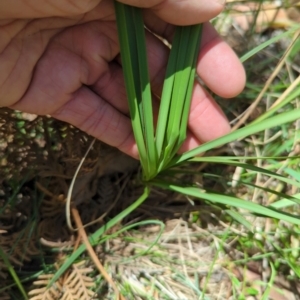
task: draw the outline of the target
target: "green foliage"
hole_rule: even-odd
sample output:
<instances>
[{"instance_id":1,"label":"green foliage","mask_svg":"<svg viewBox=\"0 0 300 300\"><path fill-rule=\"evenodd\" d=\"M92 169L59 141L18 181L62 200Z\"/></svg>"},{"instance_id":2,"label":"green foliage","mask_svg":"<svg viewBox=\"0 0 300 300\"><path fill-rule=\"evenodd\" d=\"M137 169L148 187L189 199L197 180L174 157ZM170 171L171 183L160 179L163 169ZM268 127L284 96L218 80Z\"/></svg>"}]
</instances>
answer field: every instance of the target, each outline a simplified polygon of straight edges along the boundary
<instances>
[{"instance_id":1,"label":"green foliage","mask_svg":"<svg viewBox=\"0 0 300 300\"><path fill-rule=\"evenodd\" d=\"M115 2L122 63L133 129L139 152L145 181L153 178L161 171L165 168L170 161L176 154L186 137L186 130L192 93L195 77L195 65L199 50L202 25L197 25L181 27L177 27L174 38L166 73L162 94L155 135L154 130L152 102L145 42L144 26L140 9Z\"/></svg>"},{"instance_id":2,"label":"green foliage","mask_svg":"<svg viewBox=\"0 0 300 300\"><path fill-rule=\"evenodd\" d=\"M143 194L131 205L98 229L90 238L91 245L100 245L135 227L153 224L160 228L156 238L143 244L144 248L138 250L125 262L149 255L153 261L181 263L181 258L168 256L154 247L160 240L164 226L161 221L152 221L138 222L124 227L111 234L106 234L107 230L119 224L121 220L143 203L150 193L151 188L159 187L185 195L195 206L195 210L190 215L190 225L203 225L203 215L209 215L218 212L217 221L225 221L228 226L225 232L214 232L211 247L217 251L206 278L204 289L199 283L199 274L195 271L194 277L189 277L181 270L174 272L174 280L183 284L200 297L206 300L206 286L212 270L220 257L226 257L228 249L239 251L239 259L233 257L231 262L222 261L224 267L231 264L247 269L247 263L266 260L271 274L267 280L257 282L265 290L261 295L258 286L245 284L247 280L231 276L232 289L235 299L245 299L249 296L268 298L276 276L280 273L292 280L300 277L299 258L300 249L298 239L299 233L300 173L298 152L291 154L299 137L298 125L295 125L300 116L299 104L295 105L299 99L300 93L299 84L290 89L291 72L286 72L264 93L266 112L262 114L251 123L225 136L202 145L181 155L176 154L186 135L186 125L195 73L195 65L201 34L201 25L177 28L173 42L162 94L157 123L155 126L153 114L150 83L148 71L143 21L139 9L116 3L117 16L120 35L121 52L134 134L136 139L143 169L143 181L146 186ZM234 156L219 156L214 152L218 147L238 141L242 141L242 147L251 144L247 137L255 140L249 148L252 152ZM67 254L67 258L53 277L47 281L48 286L52 285L73 265L80 260L86 248L84 244L71 254ZM300 26L296 26L285 32L269 39L240 58L243 62L251 58L283 38L291 37ZM141 289L139 284L124 280L120 291L129 299L133 299L133 294L137 293L146 297L145 289ZM262 81L247 83L246 91L239 98L249 101L253 101L263 87ZM7 264L8 270L20 292L24 295L23 280L18 277L2 252L1 257ZM0 209L0 213L17 201L18 186L11 181L13 193L10 200ZM225 189L218 191L212 186L192 181L194 175L221 185ZM260 62L259 67L267 75L269 66L274 60L273 55ZM261 145L265 131L272 136L280 134L280 138ZM289 62L297 56L299 45L299 39L295 44L288 58ZM213 172L195 170L198 164L213 165ZM229 172L241 169L240 176L236 181ZM161 284L161 297L172 297ZM146 278L154 286L162 283L153 277ZM184 262L186 267L195 267L196 261ZM252 196L253 191L265 196L257 199ZM131 236L122 238L129 243L133 241ZM18 126L24 128L24 122L19 121ZM209 151L206 157L197 157ZM241 230L237 233L233 231L236 227ZM284 94L282 101L275 103ZM271 180L272 184L261 184ZM271 224L269 231L266 224Z\"/></svg>"},{"instance_id":3,"label":"green foliage","mask_svg":"<svg viewBox=\"0 0 300 300\"><path fill-rule=\"evenodd\" d=\"M164 169L177 166L189 160L194 162L207 161L214 163L218 162L250 169L300 187L300 183L260 168L244 163L216 157L210 158L194 158L198 155L220 146L270 128L297 120L300 115L300 109L285 112L269 117L281 108L293 100L300 94L299 87L283 101L268 112L247 126L222 137L202 145L179 156L176 153L186 137L186 130L195 72L195 66L199 45L201 26L195 26L177 27L171 51L164 84L158 118L156 133L154 137L150 84L148 73L143 21L139 9L116 2L116 10L121 52L127 92L133 128L140 153L141 163L143 167L144 178L152 184L200 199L205 199L212 202L232 206L269 217L276 218L299 224L298 218L276 210L277 209L264 207L258 204L233 197L209 193L194 186L180 186L163 180L158 182L154 178ZM244 61L277 39L272 39L251 51L241 59ZM298 203L297 199L291 199Z\"/></svg>"}]
</instances>

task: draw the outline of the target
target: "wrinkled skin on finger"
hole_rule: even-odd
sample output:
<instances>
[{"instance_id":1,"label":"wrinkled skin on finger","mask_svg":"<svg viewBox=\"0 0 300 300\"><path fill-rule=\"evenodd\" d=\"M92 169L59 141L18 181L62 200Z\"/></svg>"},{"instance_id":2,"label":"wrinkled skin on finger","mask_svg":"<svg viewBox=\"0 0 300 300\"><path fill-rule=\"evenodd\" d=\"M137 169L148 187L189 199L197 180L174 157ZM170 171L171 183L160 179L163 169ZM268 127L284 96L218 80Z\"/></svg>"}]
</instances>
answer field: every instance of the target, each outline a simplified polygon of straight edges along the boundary
<instances>
[{"instance_id":1,"label":"wrinkled skin on finger","mask_svg":"<svg viewBox=\"0 0 300 300\"><path fill-rule=\"evenodd\" d=\"M202 0L127 0L117 0L120 2L130 5L151 10L159 17L163 20L170 23L178 25L187 25L201 23L207 21L216 16L221 12L225 4L225 0L212 0L210 1ZM39 1L31 0L11 0L7 2L4 1L0 2L0 19L27 19L53 17L74 17L81 16L92 11L96 8L102 5L105 0L62 0ZM188 14L188 19L185 15Z\"/></svg>"},{"instance_id":2,"label":"wrinkled skin on finger","mask_svg":"<svg viewBox=\"0 0 300 300\"><path fill-rule=\"evenodd\" d=\"M0 106L6 106L26 112L43 115L48 114L56 118L70 123L84 131L134 157L138 157L137 149L133 138L126 97L119 51L113 1L109 0L97 1L48 1L46 6L43 0L39 2L31 1L12 0L9 5L0 4ZM222 97L233 97L242 90L245 80L244 71L233 51L218 35L210 24L205 24L201 50L197 67L197 71L207 86ZM222 5L216 1L209 5L207 1L178 1L173 0L167 1L150 0L144 10L145 21L149 29L171 41L175 27L168 22L179 24L204 22L221 11ZM225 116L208 93L196 82L194 90L190 117L188 138L182 150L191 149L200 143L217 137L229 131L229 126ZM147 47L153 93L159 96L162 86L169 50L160 40L148 32L147 37ZM126 3L144 6L143 1L128 1ZM188 21L179 19L184 15L192 14ZM206 13L194 15L195 11L201 11Z\"/></svg>"}]
</instances>

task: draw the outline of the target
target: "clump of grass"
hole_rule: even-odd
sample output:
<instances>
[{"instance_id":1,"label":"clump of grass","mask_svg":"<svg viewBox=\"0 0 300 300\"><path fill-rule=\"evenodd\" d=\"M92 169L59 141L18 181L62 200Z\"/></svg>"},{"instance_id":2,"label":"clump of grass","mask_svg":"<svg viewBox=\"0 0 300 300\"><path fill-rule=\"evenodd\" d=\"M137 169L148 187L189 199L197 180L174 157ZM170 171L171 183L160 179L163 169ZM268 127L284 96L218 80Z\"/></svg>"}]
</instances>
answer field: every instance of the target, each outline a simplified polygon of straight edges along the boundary
<instances>
[{"instance_id":1,"label":"clump of grass","mask_svg":"<svg viewBox=\"0 0 300 300\"><path fill-rule=\"evenodd\" d=\"M192 93L195 77L195 65L199 50L202 28L202 24L183 27L178 27L175 34L167 68L161 99L156 130L154 128L151 91L146 53L144 25L140 9L119 3L115 2L117 20L120 43L121 55L133 129L139 152L143 171L144 179L148 181L156 176L160 171L164 170L170 161L176 154L186 137L186 131ZM188 45L188 47L184 46L179 45Z\"/></svg>"},{"instance_id":2,"label":"clump of grass","mask_svg":"<svg viewBox=\"0 0 300 300\"><path fill-rule=\"evenodd\" d=\"M157 235L143 245L130 259L138 259L147 254L151 261L157 264L169 261L182 266L171 266L167 273L174 273L174 280L184 285L197 296L204 299L208 293L208 282L215 266L225 267L231 278L231 289L236 299L243 299L250 295L266 299L270 296L271 290L278 274L284 274L288 280L296 280L300 277L299 268L299 247L297 239L299 232L299 159L297 149L297 142L299 135L299 125L296 121L300 115L297 103L300 91L292 72L288 71L284 84L269 81L262 92L262 84L247 84L246 92L255 103L265 107L266 113L253 122L245 126L249 116L238 127L244 127L216 140L209 142L181 155L175 154L185 136L187 112L177 111L174 105L179 100L173 96L182 95L182 107L188 107L190 99L187 98L194 79L192 72L194 65L184 67L176 62L177 55L186 55L182 49L175 48L182 43L173 43L162 98L166 99L161 105L156 127L153 120L149 77L147 71L146 52L144 42L144 28L139 10L128 7L120 7L122 18L117 19L134 24L126 24L126 33L120 35L129 50L122 61L126 76L129 102L134 131L140 152L143 171L142 180L146 188L139 199L118 215L114 217L90 236L90 243L96 246L107 242L136 227L153 224L159 227ZM163 234L164 224L155 221L136 223L109 234L107 230L113 227L145 201L154 187L159 187L186 195L191 203L206 203L204 215L213 215L211 207L220 212L214 219L220 226L203 230L210 238L207 246L214 251L215 256L210 267L206 268L207 276L200 288L197 272L187 274L186 269L189 265L194 266L194 256L190 262L185 254L202 247L201 243L178 250L181 256L175 258L162 251L165 242ZM175 296L177 291L170 289L164 279L157 274L141 271L138 279L134 276L128 278L123 274L121 291L133 299L135 294L146 297L150 287L162 297ZM262 274L258 284L264 292L254 283L247 282L247 263L256 263L270 271L269 275ZM56 281L86 250L86 245L82 245L70 255L52 279L49 285ZM283 37L289 37L299 30L299 26L269 40L265 43L246 53L241 60L245 61ZM217 193L213 188L192 180L181 180L188 175L193 175L219 183L225 188ZM229 143L237 156L217 156L212 150ZM195 209L187 226L202 228L203 213ZM192 29L178 28L176 35L179 40L190 38ZM179 91L176 79L189 72L191 77L186 76L187 88ZM199 165L214 165L214 170L210 173L206 170L202 173L195 168ZM205 152L209 152L207 157L195 157ZM198 31L194 42L198 44L200 35ZM216 174L216 168L223 170L223 175ZM243 149L239 149L237 141L242 141ZM134 249L139 241L133 240ZM240 271L244 278L237 275L236 271ZM293 43L291 53L296 52ZM284 63L289 67L288 61L283 58Z\"/></svg>"},{"instance_id":3,"label":"clump of grass","mask_svg":"<svg viewBox=\"0 0 300 300\"><path fill-rule=\"evenodd\" d=\"M240 163L238 157L229 157L225 158L219 157L197 158L196 156L207 151L258 132L296 120L300 115L300 110L288 111L275 116L275 112L298 95L299 91L292 93L293 89L290 90L285 101L281 101L268 112L257 120L247 126L220 138L200 146L179 156L177 152L185 139L192 91L195 78L195 66L199 50L201 34L201 25L186 26L176 28L175 35L171 50L164 83L159 110L156 131L154 130L151 89L148 73L148 66L146 52L144 26L140 9L132 7L117 2L115 4L120 43L121 55L133 129L140 154L141 163L143 170L143 176L147 186L153 185L172 190L189 196L244 209L254 213L285 220L293 223L300 224L297 218L271 208L226 195L219 195L201 190L192 183L187 186L182 186L177 182L171 182L160 176L161 172L180 165L186 162L208 162L225 164L252 170L277 179L283 182L288 182L300 187L300 183L292 179L288 179L273 172L244 163ZM253 50L241 59L245 60L268 45L266 44ZM292 197L290 201L297 203L298 199Z\"/></svg>"},{"instance_id":4,"label":"clump of grass","mask_svg":"<svg viewBox=\"0 0 300 300\"><path fill-rule=\"evenodd\" d=\"M277 200L272 203L262 204L250 201L234 196L203 189L193 182L182 184L175 175L186 173L180 167L187 163L208 163L219 164L241 169L252 174L265 176L280 183L287 184L300 188L300 184L297 178L289 178L267 168L253 165L250 161L258 159L267 159L271 157L250 157L228 156L196 157L198 155L226 144L274 127L282 126L298 119L300 115L300 109L277 113L283 106L282 102L273 106L271 110L261 117L259 121L254 122L225 136L204 144L181 155L176 154L185 137L186 127L189 110L191 91L193 86L195 73L195 64L199 46L201 26L198 25L176 29L175 39L172 47L164 85L156 130L154 126L150 84L147 63L144 30L140 9L116 3L117 20L120 39L122 63L124 71L127 92L134 133L140 154L145 190L139 199L89 237L91 244L95 245L103 242L102 236L106 230L112 227L140 205L148 197L152 187L158 187L186 195L195 201L206 201L214 205L221 205L230 216L249 230L254 230L252 223L247 220L240 210L259 216L273 218L300 225L299 217L282 210L287 206L299 204L299 198L295 195L286 195L269 188L265 189L268 193L278 195ZM68 259L53 278L52 283L85 251L85 245L81 245ZM287 93L288 99L283 104L288 104L298 96L299 89L291 90ZM243 60L247 59L268 45L268 43L251 51ZM193 45L187 54L182 48L187 44ZM180 43L181 39L184 39L190 43ZM178 81L185 84L179 88ZM284 159L293 159L292 156ZM295 32L298 28L290 30ZM177 105L181 108L177 110Z\"/></svg>"}]
</instances>

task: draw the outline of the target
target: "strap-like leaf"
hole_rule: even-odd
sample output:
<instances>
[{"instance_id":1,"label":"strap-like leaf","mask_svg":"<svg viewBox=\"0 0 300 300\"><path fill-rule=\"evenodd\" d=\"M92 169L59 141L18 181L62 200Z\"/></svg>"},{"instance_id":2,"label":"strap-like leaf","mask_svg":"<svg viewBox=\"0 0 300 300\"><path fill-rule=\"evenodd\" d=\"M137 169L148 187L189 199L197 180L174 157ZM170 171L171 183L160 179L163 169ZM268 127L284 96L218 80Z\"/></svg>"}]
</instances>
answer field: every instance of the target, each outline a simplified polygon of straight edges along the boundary
<instances>
[{"instance_id":1,"label":"strap-like leaf","mask_svg":"<svg viewBox=\"0 0 300 300\"><path fill-rule=\"evenodd\" d=\"M144 26L140 9L115 2L120 45L120 49L127 93L133 129L139 152L143 171L144 179L148 180L154 177L167 166L170 161L176 154L186 137L187 124L195 75L195 66L199 50L201 31L202 25L197 25L181 27L177 27L168 63L159 112L156 130L154 139L153 111L152 106L150 82L148 72L147 53L146 48Z\"/></svg>"}]
</instances>

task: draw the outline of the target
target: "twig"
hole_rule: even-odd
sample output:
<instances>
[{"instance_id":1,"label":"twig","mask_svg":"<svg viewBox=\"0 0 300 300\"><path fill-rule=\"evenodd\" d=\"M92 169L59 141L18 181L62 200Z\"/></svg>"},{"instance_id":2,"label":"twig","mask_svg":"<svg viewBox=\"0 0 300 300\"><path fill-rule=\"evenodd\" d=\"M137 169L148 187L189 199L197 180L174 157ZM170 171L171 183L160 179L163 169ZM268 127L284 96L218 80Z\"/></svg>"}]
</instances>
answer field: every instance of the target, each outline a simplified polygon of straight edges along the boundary
<instances>
[{"instance_id":1,"label":"twig","mask_svg":"<svg viewBox=\"0 0 300 300\"><path fill-rule=\"evenodd\" d=\"M95 139L93 139L93 140L89 146L84 156L81 160L72 179L72 181L70 187L68 191L66 202L66 218L67 224L70 230L75 231L77 230L75 229L74 229L71 223L70 212L71 203L71 199L72 193L76 178L87 156L95 142Z\"/></svg>"},{"instance_id":2,"label":"twig","mask_svg":"<svg viewBox=\"0 0 300 300\"><path fill-rule=\"evenodd\" d=\"M46 238L41 237L40 240L41 244L48 247L53 248L58 248L69 247L73 246L74 242L73 240L64 242L57 241L59 242L55 242L48 240L44 239Z\"/></svg>"},{"instance_id":3,"label":"twig","mask_svg":"<svg viewBox=\"0 0 300 300\"><path fill-rule=\"evenodd\" d=\"M102 265L92 247L89 241L88 237L84 228L79 214L77 209L72 207L71 211L75 222L78 229L79 235L81 236L82 240L85 245L90 257L96 266L103 277L104 277L108 284L110 284L114 290L118 298L116 299L125 300L125 299L120 293L117 287L105 269Z\"/></svg>"}]
</instances>

